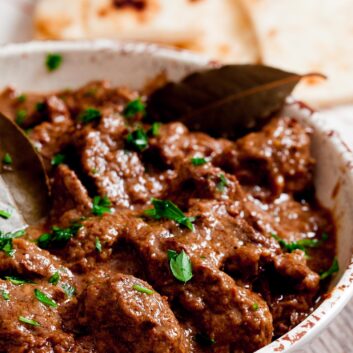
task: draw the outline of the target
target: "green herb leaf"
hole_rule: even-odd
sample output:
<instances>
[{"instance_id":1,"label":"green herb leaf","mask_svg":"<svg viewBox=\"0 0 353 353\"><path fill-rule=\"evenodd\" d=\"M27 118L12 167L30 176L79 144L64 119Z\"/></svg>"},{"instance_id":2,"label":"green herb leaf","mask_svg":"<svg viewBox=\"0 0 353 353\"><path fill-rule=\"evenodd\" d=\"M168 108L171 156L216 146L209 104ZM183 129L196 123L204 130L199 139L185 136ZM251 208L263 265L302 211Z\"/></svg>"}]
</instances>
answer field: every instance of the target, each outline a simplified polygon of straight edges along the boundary
<instances>
[{"instance_id":1,"label":"green herb leaf","mask_svg":"<svg viewBox=\"0 0 353 353\"><path fill-rule=\"evenodd\" d=\"M11 257L15 254L15 250L13 248L13 243L11 238L10 240L4 241L3 240L0 244L0 250L4 251L7 255L7 256Z\"/></svg>"},{"instance_id":2,"label":"green herb leaf","mask_svg":"<svg viewBox=\"0 0 353 353\"><path fill-rule=\"evenodd\" d=\"M323 241L327 241L329 238L328 234L325 232L323 234L322 232L321 240Z\"/></svg>"},{"instance_id":3,"label":"green herb leaf","mask_svg":"<svg viewBox=\"0 0 353 353\"><path fill-rule=\"evenodd\" d=\"M219 177L220 181L218 182L216 186L219 191L222 192L223 192L228 185L228 181L223 174L220 174Z\"/></svg>"},{"instance_id":4,"label":"green herb leaf","mask_svg":"<svg viewBox=\"0 0 353 353\"><path fill-rule=\"evenodd\" d=\"M111 203L109 199L105 196L103 198L99 196L95 196L93 199L93 205L92 212L94 215L101 216L106 213L111 213Z\"/></svg>"},{"instance_id":5,"label":"green herb leaf","mask_svg":"<svg viewBox=\"0 0 353 353\"><path fill-rule=\"evenodd\" d=\"M169 261L174 258L178 255L176 251L174 250L169 250L171 249L167 250L167 256Z\"/></svg>"},{"instance_id":6,"label":"green herb leaf","mask_svg":"<svg viewBox=\"0 0 353 353\"><path fill-rule=\"evenodd\" d=\"M0 250L5 252L8 256L13 256L15 252L14 248L13 250L13 245L12 240L19 237L23 236L25 232L23 231L25 230L21 230L16 232L10 233L4 233L0 232Z\"/></svg>"},{"instance_id":7,"label":"green herb leaf","mask_svg":"<svg viewBox=\"0 0 353 353\"><path fill-rule=\"evenodd\" d=\"M133 286L132 288L137 291L141 293L148 294L146 295L150 295L154 294L154 291L145 287L141 285L136 285L138 284L134 285Z\"/></svg>"},{"instance_id":8,"label":"green herb leaf","mask_svg":"<svg viewBox=\"0 0 353 353\"><path fill-rule=\"evenodd\" d=\"M33 319L30 319L22 316L18 316L20 317L18 318L20 322L31 325L32 326L36 326L34 327L40 326L40 323Z\"/></svg>"},{"instance_id":9,"label":"green herb leaf","mask_svg":"<svg viewBox=\"0 0 353 353\"><path fill-rule=\"evenodd\" d=\"M331 276L339 271L339 264L337 258L334 258L333 262L330 268L326 271L321 273L320 276L320 280L323 280Z\"/></svg>"},{"instance_id":10,"label":"green herb leaf","mask_svg":"<svg viewBox=\"0 0 353 353\"><path fill-rule=\"evenodd\" d=\"M5 276L5 279L11 282L12 284L17 285L29 284L33 284L35 283L29 280L22 279L18 277L14 276Z\"/></svg>"},{"instance_id":11,"label":"green herb leaf","mask_svg":"<svg viewBox=\"0 0 353 353\"><path fill-rule=\"evenodd\" d=\"M252 308L255 312L256 311L260 308L259 307L258 303L254 303L252 306Z\"/></svg>"},{"instance_id":12,"label":"green herb leaf","mask_svg":"<svg viewBox=\"0 0 353 353\"><path fill-rule=\"evenodd\" d=\"M11 155L9 153L5 153L4 157L3 158L3 163L7 165L11 165L13 162Z\"/></svg>"},{"instance_id":13,"label":"green herb leaf","mask_svg":"<svg viewBox=\"0 0 353 353\"><path fill-rule=\"evenodd\" d=\"M64 291L68 298L70 298L74 296L76 292L76 288L68 284L64 283L61 287Z\"/></svg>"},{"instance_id":14,"label":"green herb leaf","mask_svg":"<svg viewBox=\"0 0 353 353\"><path fill-rule=\"evenodd\" d=\"M14 232L2 233L0 230L0 242L3 241L5 241L11 239L19 238L21 237L25 234L25 230L21 230Z\"/></svg>"},{"instance_id":15,"label":"green herb leaf","mask_svg":"<svg viewBox=\"0 0 353 353\"><path fill-rule=\"evenodd\" d=\"M27 116L27 111L23 109L21 109L16 112L16 116L15 120L18 125L21 126L24 122Z\"/></svg>"},{"instance_id":16,"label":"green herb leaf","mask_svg":"<svg viewBox=\"0 0 353 353\"><path fill-rule=\"evenodd\" d=\"M281 247L285 249L286 251L291 252L298 249L304 251L306 254L307 248L313 248L318 247L321 243L319 240L315 239L303 239L299 240L296 242L291 242L289 243L282 239L277 235L273 233L270 233L272 237L277 240Z\"/></svg>"},{"instance_id":17,"label":"green herb leaf","mask_svg":"<svg viewBox=\"0 0 353 353\"><path fill-rule=\"evenodd\" d=\"M42 113L46 110L46 106L45 102L37 102L36 105L36 110L38 113Z\"/></svg>"},{"instance_id":18,"label":"green herb leaf","mask_svg":"<svg viewBox=\"0 0 353 353\"><path fill-rule=\"evenodd\" d=\"M48 71L51 72L52 72L58 69L61 65L63 61L63 57L59 54L55 53L51 53L47 55L46 60L46 66Z\"/></svg>"},{"instance_id":19,"label":"green herb leaf","mask_svg":"<svg viewBox=\"0 0 353 353\"><path fill-rule=\"evenodd\" d=\"M61 247L65 245L72 237L76 235L79 230L82 226L81 224L73 224L71 227L67 228L62 228L55 226L52 227L52 232L50 233L45 233L40 236L37 240L37 245L42 248L46 249L50 247Z\"/></svg>"},{"instance_id":20,"label":"green herb leaf","mask_svg":"<svg viewBox=\"0 0 353 353\"><path fill-rule=\"evenodd\" d=\"M145 105L140 98L138 98L134 100L129 102L126 106L123 112L123 114L126 118L130 118L134 117L139 114L140 115L144 115L145 113Z\"/></svg>"},{"instance_id":21,"label":"green herb leaf","mask_svg":"<svg viewBox=\"0 0 353 353\"><path fill-rule=\"evenodd\" d=\"M86 124L96 120L99 120L101 117L101 112L98 110L94 108L88 108L82 112L78 117L78 121L83 123Z\"/></svg>"},{"instance_id":22,"label":"green herb leaf","mask_svg":"<svg viewBox=\"0 0 353 353\"><path fill-rule=\"evenodd\" d=\"M208 336L200 333L197 333L194 338L197 343L198 343L202 346L211 346L216 343L216 341Z\"/></svg>"},{"instance_id":23,"label":"green herb leaf","mask_svg":"<svg viewBox=\"0 0 353 353\"><path fill-rule=\"evenodd\" d=\"M172 254L170 250L168 253L168 257L171 256L170 261L170 268L174 277L180 281L185 283L192 279L192 265L189 257L185 252L183 249L179 254L175 253L172 257Z\"/></svg>"},{"instance_id":24,"label":"green herb leaf","mask_svg":"<svg viewBox=\"0 0 353 353\"><path fill-rule=\"evenodd\" d=\"M22 94L17 97L17 101L20 103L24 103L27 99L27 96L24 94Z\"/></svg>"},{"instance_id":25,"label":"green herb leaf","mask_svg":"<svg viewBox=\"0 0 353 353\"><path fill-rule=\"evenodd\" d=\"M207 160L205 158L201 157L195 157L191 159L191 163L195 166L199 166L207 163Z\"/></svg>"},{"instance_id":26,"label":"green herb leaf","mask_svg":"<svg viewBox=\"0 0 353 353\"><path fill-rule=\"evenodd\" d=\"M0 210L0 217L4 219L9 219L11 217L11 213L7 211L3 210Z\"/></svg>"},{"instance_id":27,"label":"green herb leaf","mask_svg":"<svg viewBox=\"0 0 353 353\"><path fill-rule=\"evenodd\" d=\"M142 151L148 147L148 137L144 130L142 129L137 129L127 135L126 140L127 144L133 149L137 151Z\"/></svg>"},{"instance_id":28,"label":"green herb leaf","mask_svg":"<svg viewBox=\"0 0 353 353\"><path fill-rule=\"evenodd\" d=\"M162 123L154 122L148 132L149 132L149 134L153 136L154 137L155 137L159 136L161 124Z\"/></svg>"},{"instance_id":29,"label":"green herb leaf","mask_svg":"<svg viewBox=\"0 0 353 353\"><path fill-rule=\"evenodd\" d=\"M59 153L57 154L52 158L51 163L52 166L57 166L65 162L66 156L63 154Z\"/></svg>"},{"instance_id":30,"label":"green herb leaf","mask_svg":"<svg viewBox=\"0 0 353 353\"><path fill-rule=\"evenodd\" d=\"M35 296L39 301L47 306L49 306L55 308L58 306L56 302L54 300L44 293L37 289L34 289L34 292Z\"/></svg>"},{"instance_id":31,"label":"green herb leaf","mask_svg":"<svg viewBox=\"0 0 353 353\"><path fill-rule=\"evenodd\" d=\"M194 227L193 222L195 221L195 217L187 217L172 201L155 199L153 197L152 201L153 209L144 210L144 214L149 217L156 219L164 218L175 221L177 223L186 227L192 231L194 231Z\"/></svg>"},{"instance_id":32,"label":"green herb leaf","mask_svg":"<svg viewBox=\"0 0 353 353\"><path fill-rule=\"evenodd\" d=\"M57 285L60 280L60 276L59 272L56 272L50 277L48 282L54 285Z\"/></svg>"},{"instance_id":33,"label":"green herb leaf","mask_svg":"<svg viewBox=\"0 0 353 353\"><path fill-rule=\"evenodd\" d=\"M1 294L3 298L3 299L7 301L10 300L9 292L7 290L3 290L2 289Z\"/></svg>"},{"instance_id":34,"label":"green herb leaf","mask_svg":"<svg viewBox=\"0 0 353 353\"><path fill-rule=\"evenodd\" d=\"M96 236L95 243L95 247L98 252L101 252L102 250L102 246L99 238L97 237Z\"/></svg>"}]
</instances>

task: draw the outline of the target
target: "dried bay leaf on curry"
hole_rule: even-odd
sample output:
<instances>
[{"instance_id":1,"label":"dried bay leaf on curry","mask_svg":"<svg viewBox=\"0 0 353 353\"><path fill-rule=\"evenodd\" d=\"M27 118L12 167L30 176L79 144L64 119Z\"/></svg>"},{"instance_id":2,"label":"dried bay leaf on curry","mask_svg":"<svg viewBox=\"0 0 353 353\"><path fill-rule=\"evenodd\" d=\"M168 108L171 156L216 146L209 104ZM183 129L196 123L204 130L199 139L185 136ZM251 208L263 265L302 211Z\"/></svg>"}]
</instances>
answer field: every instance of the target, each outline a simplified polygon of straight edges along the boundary
<instances>
[{"instance_id":1,"label":"dried bay leaf on curry","mask_svg":"<svg viewBox=\"0 0 353 353\"><path fill-rule=\"evenodd\" d=\"M49 199L49 190L47 177L42 162L33 145L18 126L2 114L0 114L0 208L1 211L5 211L8 217L0 217L0 230L3 232L11 232L23 228L27 225L36 223L47 214Z\"/></svg>"},{"instance_id":2,"label":"dried bay leaf on curry","mask_svg":"<svg viewBox=\"0 0 353 353\"><path fill-rule=\"evenodd\" d=\"M151 94L147 108L149 119L167 122L178 120L187 125L190 129L202 131L217 136L240 137L251 130L261 127L273 114L281 109L285 101L301 78L309 76L322 76L317 74L300 75L261 65L227 65L220 68L206 70L189 75L178 83L168 83Z\"/></svg>"}]
</instances>

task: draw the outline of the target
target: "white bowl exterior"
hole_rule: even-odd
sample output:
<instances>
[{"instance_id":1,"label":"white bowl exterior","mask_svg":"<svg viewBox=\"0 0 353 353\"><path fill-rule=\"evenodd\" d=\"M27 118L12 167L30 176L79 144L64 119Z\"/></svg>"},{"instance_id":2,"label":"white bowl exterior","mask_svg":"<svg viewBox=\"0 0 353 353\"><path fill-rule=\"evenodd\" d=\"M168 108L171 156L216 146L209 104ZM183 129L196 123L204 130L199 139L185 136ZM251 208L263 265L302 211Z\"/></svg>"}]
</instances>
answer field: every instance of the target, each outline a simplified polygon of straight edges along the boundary
<instances>
[{"instance_id":1,"label":"white bowl exterior","mask_svg":"<svg viewBox=\"0 0 353 353\"><path fill-rule=\"evenodd\" d=\"M9 45L0 49L0 89L12 84L18 90L37 92L53 91L59 89L76 88L92 80L108 80L114 85L121 85L136 89L142 88L147 82L163 72L172 80L178 80L192 71L217 65L218 64L188 52L160 48L156 45L136 43L120 43L106 40L94 42L34 42L21 45ZM314 128L312 151L317 162L315 174L315 183L318 197L322 204L333 212L338 230L338 255L340 270L330 296L304 321L291 331L257 352L262 353L285 352L299 353L301 348L329 323L334 318L353 295L353 262L352 258L353 240L353 158L352 154L336 133L327 129L317 113L313 114L309 108L293 102L284 109L284 113L303 121ZM44 63L47 53L62 53L64 60L60 69L49 74Z\"/></svg>"}]
</instances>

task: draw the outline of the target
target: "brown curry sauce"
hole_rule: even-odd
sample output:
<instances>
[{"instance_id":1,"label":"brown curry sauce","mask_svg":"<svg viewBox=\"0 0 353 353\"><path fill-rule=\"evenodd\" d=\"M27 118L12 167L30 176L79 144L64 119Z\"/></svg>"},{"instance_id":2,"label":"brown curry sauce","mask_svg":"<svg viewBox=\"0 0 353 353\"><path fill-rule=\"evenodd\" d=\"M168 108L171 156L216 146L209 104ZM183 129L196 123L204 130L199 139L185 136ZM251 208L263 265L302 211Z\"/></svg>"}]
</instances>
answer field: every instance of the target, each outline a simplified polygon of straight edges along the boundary
<instances>
[{"instance_id":1,"label":"brown curry sauce","mask_svg":"<svg viewBox=\"0 0 353 353\"><path fill-rule=\"evenodd\" d=\"M40 96L29 94L21 102L13 89L4 90L0 98L1 109L14 119L19 109L27 113L21 124L43 158L51 180L52 207L45 223L29 228L25 237L13 240L15 254L11 257L0 251L0 290L8 293L9 300L0 300L0 352L7 352L190 352L253 352L294 327L313 310L326 284L318 274L331 266L335 253L335 228L331 215L315 201L312 171L315 162L310 153L311 131L292 118L276 116L261 130L234 141L213 138L202 133L192 132L178 122L163 124L154 132L144 123L142 112L125 117L127 103L137 98L137 93L111 87L105 82L94 82L78 90ZM192 230L170 219L152 219L143 212L151 207L151 198L173 201L187 217L194 217ZM168 258L168 249L179 253L183 250L192 263L192 278L184 284L173 275ZM40 243L42 250L34 241L44 233L62 235L59 230L66 230L69 235L67 242ZM38 289L57 303L57 307L49 307L35 298L34 289ZM139 144L127 140L128 133L143 129L147 138ZM16 285L4 277L11 275L35 282ZM303 239L311 240L303 251L290 246ZM39 326L30 325L18 320L20 316L35 320ZM193 158L204 159L197 166Z\"/></svg>"}]
</instances>

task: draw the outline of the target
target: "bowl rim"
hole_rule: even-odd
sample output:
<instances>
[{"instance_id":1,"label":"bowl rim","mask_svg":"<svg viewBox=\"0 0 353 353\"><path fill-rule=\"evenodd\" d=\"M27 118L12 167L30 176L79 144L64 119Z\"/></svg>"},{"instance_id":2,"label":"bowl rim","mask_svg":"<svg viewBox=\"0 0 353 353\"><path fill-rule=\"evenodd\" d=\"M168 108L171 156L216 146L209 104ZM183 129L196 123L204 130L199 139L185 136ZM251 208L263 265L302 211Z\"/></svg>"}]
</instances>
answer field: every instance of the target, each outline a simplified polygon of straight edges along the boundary
<instances>
[{"instance_id":1,"label":"bowl rim","mask_svg":"<svg viewBox=\"0 0 353 353\"><path fill-rule=\"evenodd\" d=\"M151 55L157 59L166 59L171 60L178 64L195 65L206 68L219 67L221 63L198 54L186 50L171 48L155 44L138 42L101 39L96 40L50 41L35 41L24 43L6 44L0 47L0 59L13 56L25 56L37 53L46 53L55 52L62 53L76 51L91 53L97 53L101 51L110 51L118 55L135 55L144 54ZM353 296L353 253L350 261L335 287L330 291L330 295L303 321L287 333L256 352L260 353L288 352L305 344L327 326L330 322L343 308ZM321 117L319 112L315 111L303 103L290 99L288 105L293 107L310 119L315 129L329 137L337 151L341 155L342 161L348 168L350 177L353 181L353 154L351 150L336 131L329 128Z\"/></svg>"}]
</instances>

